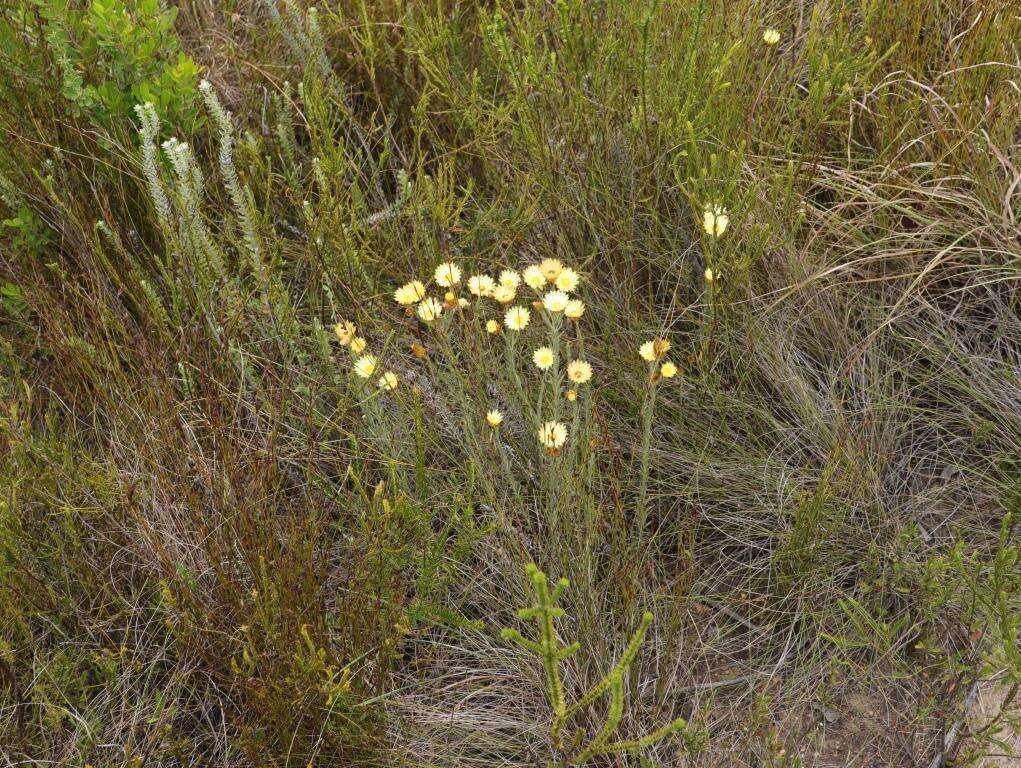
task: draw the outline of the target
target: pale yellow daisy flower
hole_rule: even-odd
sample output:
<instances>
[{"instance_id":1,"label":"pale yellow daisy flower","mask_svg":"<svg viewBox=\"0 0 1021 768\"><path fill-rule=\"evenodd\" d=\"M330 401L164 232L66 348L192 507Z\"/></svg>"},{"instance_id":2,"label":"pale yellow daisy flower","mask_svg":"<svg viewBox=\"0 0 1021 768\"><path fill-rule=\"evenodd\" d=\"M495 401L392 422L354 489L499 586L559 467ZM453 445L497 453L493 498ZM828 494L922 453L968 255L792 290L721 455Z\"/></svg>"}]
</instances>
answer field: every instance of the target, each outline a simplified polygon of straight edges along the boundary
<instances>
[{"instance_id":1,"label":"pale yellow daisy flower","mask_svg":"<svg viewBox=\"0 0 1021 768\"><path fill-rule=\"evenodd\" d=\"M426 322L431 322L439 318L442 313L443 308L439 301L432 297L428 297L421 302L418 306L417 312L419 317Z\"/></svg>"},{"instance_id":2,"label":"pale yellow daisy flower","mask_svg":"<svg viewBox=\"0 0 1021 768\"><path fill-rule=\"evenodd\" d=\"M568 303L564 311L565 316L572 319L578 319L585 313L585 305L581 300L575 299L571 299Z\"/></svg>"},{"instance_id":3,"label":"pale yellow daisy flower","mask_svg":"<svg viewBox=\"0 0 1021 768\"><path fill-rule=\"evenodd\" d=\"M496 289L496 284L492 277L488 275L474 275L468 279L467 285L470 293L476 296L488 296Z\"/></svg>"},{"instance_id":4,"label":"pale yellow daisy flower","mask_svg":"<svg viewBox=\"0 0 1021 768\"><path fill-rule=\"evenodd\" d=\"M673 378L678 372L676 365L667 359L662 365L660 369L660 373L663 378L668 379Z\"/></svg>"},{"instance_id":5,"label":"pale yellow daisy flower","mask_svg":"<svg viewBox=\"0 0 1021 768\"><path fill-rule=\"evenodd\" d=\"M557 313L565 311L570 300L569 296L564 291L548 291L543 298L543 305L547 311Z\"/></svg>"},{"instance_id":6,"label":"pale yellow daisy flower","mask_svg":"<svg viewBox=\"0 0 1021 768\"><path fill-rule=\"evenodd\" d=\"M705 270L704 275L706 282L711 283L715 281L717 277L716 273L708 266Z\"/></svg>"},{"instance_id":7,"label":"pale yellow daisy flower","mask_svg":"<svg viewBox=\"0 0 1021 768\"><path fill-rule=\"evenodd\" d=\"M554 354L551 348L545 346L536 349L533 353L532 359L535 366L541 370L547 370L554 364Z\"/></svg>"},{"instance_id":8,"label":"pale yellow daisy flower","mask_svg":"<svg viewBox=\"0 0 1021 768\"><path fill-rule=\"evenodd\" d=\"M670 349L672 345L669 340L662 338L657 339L643 343L639 349L640 356L646 361L651 362L663 357Z\"/></svg>"},{"instance_id":9,"label":"pale yellow daisy flower","mask_svg":"<svg viewBox=\"0 0 1021 768\"><path fill-rule=\"evenodd\" d=\"M367 347L367 341L362 337L356 337L351 340L350 345L351 352L355 354L361 354Z\"/></svg>"},{"instance_id":10,"label":"pale yellow daisy flower","mask_svg":"<svg viewBox=\"0 0 1021 768\"><path fill-rule=\"evenodd\" d=\"M509 303L515 299L516 293L516 289L508 285L500 284L494 290L492 297L498 302L504 304Z\"/></svg>"},{"instance_id":11,"label":"pale yellow daisy flower","mask_svg":"<svg viewBox=\"0 0 1021 768\"><path fill-rule=\"evenodd\" d=\"M526 307L516 306L507 310L504 317L504 322L507 328L517 331L523 330L528 324L530 320L530 312Z\"/></svg>"},{"instance_id":12,"label":"pale yellow daisy flower","mask_svg":"<svg viewBox=\"0 0 1021 768\"><path fill-rule=\"evenodd\" d=\"M416 299L414 297L408 284L406 284L396 289L393 294L393 297L396 302L402 305L409 305L415 303Z\"/></svg>"},{"instance_id":13,"label":"pale yellow daisy flower","mask_svg":"<svg viewBox=\"0 0 1021 768\"><path fill-rule=\"evenodd\" d=\"M434 275L437 284L443 287L451 287L460 282L462 273L459 267L452 262L444 262L437 266Z\"/></svg>"},{"instance_id":14,"label":"pale yellow daisy flower","mask_svg":"<svg viewBox=\"0 0 1021 768\"><path fill-rule=\"evenodd\" d=\"M495 320L491 319L486 322L486 329L488 333L492 334L496 334L500 328L500 324Z\"/></svg>"},{"instance_id":15,"label":"pale yellow daisy flower","mask_svg":"<svg viewBox=\"0 0 1021 768\"><path fill-rule=\"evenodd\" d=\"M512 269L506 269L500 272L498 280L499 284L510 288L517 289L521 281L521 277L517 271Z\"/></svg>"},{"instance_id":16,"label":"pale yellow daisy flower","mask_svg":"<svg viewBox=\"0 0 1021 768\"><path fill-rule=\"evenodd\" d=\"M592 370L591 366L587 361L581 360L574 360L567 364L567 374L569 379L573 382L579 384L583 384L589 381L592 376Z\"/></svg>"},{"instance_id":17,"label":"pale yellow daisy flower","mask_svg":"<svg viewBox=\"0 0 1021 768\"><path fill-rule=\"evenodd\" d=\"M356 360L354 366L355 373L361 378L369 378L375 371L377 364L377 358L373 355L369 354L361 357Z\"/></svg>"},{"instance_id":18,"label":"pale yellow daisy flower","mask_svg":"<svg viewBox=\"0 0 1021 768\"><path fill-rule=\"evenodd\" d=\"M577 287L580 281L580 277L576 271L568 267L564 267L555 279L555 285L562 291L574 291Z\"/></svg>"},{"instance_id":19,"label":"pale yellow daisy flower","mask_svg":"<svg viewBox=\"0 0 1021 768\"><path fill-rule=\"evenodd\" d=\"M725 207L719 204L707 204L704 209L703 214L703 227L706 233L717 238L721 237L729 226L729 215Z\"/></svg>"},{"instance_id":20,"label":"pale yellow daisy flower","mask_svg":"<svg viewBox=\"0 0 1021 768\"><path fill-rule=\"evenodd\" d=\"M779 42L781 35L780 31L774 28L768 28L763 31L762 38L766 45L772 46L777 44Z\"/></svg>"},{"instance_id":21,"label":"pale yellow daisy flower","mask_svg":"<svg viewBox=\"0 0 1021 768\"><path fill-rule=\"evenodd\" d=\"M567 438L567 427L563 423L556 421L549 421L542 424L538 431L537 435L541 444L550 449L555 450L563 446Z\"/></svg>"},{"instance_id":22,"label":"pale yellow daisy flower","mask_svg":"<svg viewBox=\"0 0 1021 768\"><path fill-rule=\"evenodd\" d=\"M539 267L546 280L550 282L555 282L560 273L564 267L562 263L559 259L549 258L544 260L540 263Z\"/></svg>"},{"instance_id":23,"label":"pale yellow daisy flower","mask_svg":"<svg viewBox=\"0 0 1021 768\"><path fill-rule=\"evenodd\" d=\"M546 278L538 265L530 265L521 273L526 284L534 290L538 290L545 286L546 282Z\"/></svg>"},{"instance_id":24,"label":"pale yellow daisy flower","mask_svg":"<svg viewBox=\"0 0 1021 768\"><path fill-rule=\"evenodd\" d=\"M425 295L426 290L424 284L419 281L411 281L397 289L394 293L394 299L400 304L407 306L413 304L422 299Z\"/></svg>"},{"instance_id":25,"label":"pale yellow daisy flower","mask_svg":"<svg viewBox=\"0 0 1021 768\"><path fill-rule=\"evenodd\" d=\"M495 428L500 426L504 419L502 412L494 409L487 412L486 417L487 422L490 426Z\"/></svg>"},{"instance_id":26,"label":"pale yellow daisy flower","mask_svg":"<svg viewBox=\"0 0 1021 768\"><path fill-rule=\"evenodd\" d=\"M378 386L381 390L388 391L394 390L398 385L398 377L393 371L387 371L378 379Z\"/></svg>"}]
</instances>

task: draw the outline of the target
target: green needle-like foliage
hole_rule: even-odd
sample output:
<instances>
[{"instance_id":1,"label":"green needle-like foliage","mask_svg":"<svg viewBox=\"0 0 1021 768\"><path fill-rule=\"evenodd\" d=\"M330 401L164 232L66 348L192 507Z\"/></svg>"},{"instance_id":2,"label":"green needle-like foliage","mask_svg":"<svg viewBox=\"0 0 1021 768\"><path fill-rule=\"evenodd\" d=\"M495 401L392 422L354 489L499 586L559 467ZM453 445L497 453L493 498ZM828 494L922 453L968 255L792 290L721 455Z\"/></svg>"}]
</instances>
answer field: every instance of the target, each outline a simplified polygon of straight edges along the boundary
<instances>
[{"instance_id":1,"label":"green needle-like foliage","mask_svg":"<svg viewBox=\"0 0 1021 768\"><path fill-rule=\"evenodd\" d=\"M608 673L572 704L567 705L559 664L580 649L578 642L560 648L555 632L554 619L564 616L564 611L556 604L569 586L568 580L562 577L551 591L547 576L534 564L528 564L526 571L536 597L536 605L518 610L519 619L536 621L539 633L538 642L527 639L518 630L506 628L500 633L504 639L513 641L540 656L545 671L546 693L554 712L550 733L552 743L559 751L566 748L562 736L564 728L570 718L607 694L611 697L605 722L593 738L567 761L572 765L583 765L597 755L618 753L645 749L672 733L684 730L688 724L683 718L679 718L639 739L614 742L609 741L619 724L624 710L624 680L639 651L647 631L654 618L650 612L644 613L640 624L631 637L622 655Z\"/></svg>"}]
</instances>

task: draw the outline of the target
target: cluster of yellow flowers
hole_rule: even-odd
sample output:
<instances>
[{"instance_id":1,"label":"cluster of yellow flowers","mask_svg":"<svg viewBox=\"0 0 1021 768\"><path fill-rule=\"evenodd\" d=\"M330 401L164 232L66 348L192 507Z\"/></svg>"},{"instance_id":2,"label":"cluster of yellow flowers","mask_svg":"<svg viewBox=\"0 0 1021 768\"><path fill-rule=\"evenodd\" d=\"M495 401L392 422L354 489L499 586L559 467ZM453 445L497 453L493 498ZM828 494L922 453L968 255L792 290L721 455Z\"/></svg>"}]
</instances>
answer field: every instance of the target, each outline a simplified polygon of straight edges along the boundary
<instances>
[{"instance_id":1,"label":"cluster of yellow flowers","mask_svg":"<svg viewBox=\"0 0 1021 768\"><path fill-rule=\"evenodd\" d=\"M578 319L584 314L585 306L581 299L573 298L568 293L575 291L580 283L580 277L575 270L564 266L558 259L547 259L538 264L530 265L521 272L511 269L503 269L496 278L485 274L472 275L467 280L467 290L474 297L491 299L502 305L511 305L517 297L519 288L523 282L535 291L551 286L533 305L550 312L563 313L567 318ZM396 289L393 295L396 302L409 308L417 304L416 313L423 322L431 323L439 319L445 311L469 306L469 300L457 295L457 288L462 281L463 274L461 268L453 262L445 262L436 267L434 274L435 283L446 290L442 302L427 295L426 285L418 280L411 281ZM503 319L505 327L514 331L522 331L532 319L528 307L517 305L506 308ZM498 333L500 326L495 319L486 322L487 332Z\"/></svg>"},{"instance_id":2,"label":"cluster of yellow flowers","mask_svg":"<svg viewBox=\"0 0 1021 768\"><path fill-rule=\"evenodd\" d=\"M726 231L730 224L729 214L726 208L718 203L709 203L704 206L703 213L703 230L710 236L714 238L720 238ZM719 279L719 273L714 271L711 267L706 267L704 274L706 282L710 284Z\"/></svg>"},{"instance_id":3,"label":"cluster of yellow flowers","mask_svg":"<svg viewBox=\"0 0 1021 768\"><path fill-rule=\"evenodd\" d=\"M342 320L335 325L334 331L341 345L349 349L354 359L353 368L354 372L359 378L368 379L372 377L378 368L378 360L376 356L365 352L367 348L367 341L358 335L356 326L352 321ZM383 391L393 391L398 385L399 381L397 375L392 371L387 370L377 379L377 386Z\"/></svg>"},{"instance_id":4,"label":"cluster of yellow flowers","mask_svg":"<svg viewBox=\"0 0 1021 768\"><path fill-rule=\"evenodd\" d=\"M457 263L445 262L436 267L431 282L443 290L442 298L430 296L427 284L414 279L394 290L393 299L405 308L406 313L431 326L452 312L473 306L473 301L458 293L464 286L479 310L484 310L483 300L494 301L502 314L502 323L497 319L486 319L485 329L490 335L505 331L509 363L513 367L513 352L518 334L528 328L535 316L543 320L549 332L548 343L535 348L531 355L531 364L557 382L562 381L560 367L562 318L578 321L587 309L576 293L582 281L579 273L557 259L549 258L520 270L502 269L496 276L480 273L465 277ZM354 323L343 321L336 325L336 334L342 345L349 348L354 356L354 374L367 380L376 374L379 360L366 352L367 342L357 335ZM671 346L667 339L659 338L643 343L638 350L641 358L650 364L650 381L677 376L678 367L665 357ZM567 443L569 427L558 419L558 409L555 405L552 420L537 419L535 434L540 444L554 456ZM571 385L563 395L571 403L578 398L578 388L593 379L593 366L581 357L568 360L563 371ZM704 224L707 233L715 237L722 236L729 222L726 210L718 204L706 206ZM485 413L485 421L494 431L503 425L504 413L492 408ZM379 389L392 390L398 386L398 378L391 370L378 377ZM426 355L425 348L416 342L411 349L419 358ZM524 285L534 293L530 301L520 294ZM561 396L555 383L555 398Z\"/></svg>"},{"instance_id":5,"label":"cluster of yellow flowers","mask_svg":"<svg viewBox=\"0 0 1021 768\"><path fill-rule=\"evenodd\" d=\"M703 228L706 233L714 238L718 238L722 236L728 228L730 222L728 210L718 203L712 203L706 205L703 210Z\"/></svg>"},{"instance_id":6,"label":"cluster of yellow flowers","mask_svg":"<svg viewBox=\"0 0 1021 768\"><path fill-rule=\"evenodd\" d=\"M533 320L533 312L546 313L545 319L558 323L561 316L576 321L585 314L585 302L573 295L582 281L579 273L556 258L549 258L518 271L510 268L504 269L495 276L483 273L471 275L464 281L468 293L477 300L489 299L502 307L502 327L513 333L523 332ZM471 306L471 301L458 294L464 275L460 267L451 261L436 266L432 281L445 291L441 300L428 296L427 285L418 279L409 282L394 290L393 299L405 308L409 316L415 315L426 324L432 324L450 311ZM560 448L567 440L567 427L559 422L552 421L541 425L538 434L540 443L553 451ZM587 361L580 359L569 361L566 370L568 380L578 385L586 383L592 379L592 367ZM541 346L533 351L532 362L540 371L547 371L557 363L557 354L551 346ZM500 427L504 418L499 410L486 412L486 422L495 429ZM517 303L522 284L536 293L529 303ZM501 332L501 321L489 318L484 325L489 335ZM571 389L565 395L570 400L577 399L577 390Z\"/></svg>"},{"instance_id":7,"label":"cluster of yellow flowers","mask_svg":"<svg viewBox=\"0 0 1021 768\"><path fill-rule=\"evenodd\" d=\"M650 372L652 376L668 379L674 377L678 372L678 367L671 361L664 358L672 346L668 339L659 338L644 342L638 349L641 358L650 364ZM663 360L657 372L652 366L660 360Z\"/></svg>"}]
</instances>

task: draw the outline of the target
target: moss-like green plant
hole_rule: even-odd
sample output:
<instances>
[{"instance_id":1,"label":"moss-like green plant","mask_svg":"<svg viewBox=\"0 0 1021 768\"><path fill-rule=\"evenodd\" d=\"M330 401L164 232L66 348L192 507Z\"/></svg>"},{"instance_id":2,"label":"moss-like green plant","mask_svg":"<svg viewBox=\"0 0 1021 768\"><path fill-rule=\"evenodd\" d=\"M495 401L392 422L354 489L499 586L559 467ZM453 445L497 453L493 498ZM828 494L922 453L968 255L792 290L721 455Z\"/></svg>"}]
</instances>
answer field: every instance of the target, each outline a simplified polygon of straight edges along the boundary
<instances>
[{"instance_id":1,"label":"moss-like green plant","mask_svg":"<svg viewBox=\"0 0 1021 768\"><path fill-rule=\"evenodd\" d=\"M572 704L567 703L559 665L581 648L579 642L561 648L555 632L554 620L563 616L565 611L556 604L569 586L567 578L561 578L551 590L546 574L534 564L528 564L526 571L536 597L536 605L518 610L518 616L523 620L535 620L539 633L538 642L525 638L517 629L504 628L501 633L504 639L515 642L538 655L543 662L547 696L554 711L550 732L551 741L557 750L572 753L566 761L571 765L583 765L595 756L643 750L673 733L687 730L687 721L680 717L639 739L611 742L611 738L621 720L624 709L624 680L640 649L646 633L654 619L650 612L644 613L640 624L631 637L621 657L608 673ZM566 743L563 737L564 728L571 718L607 694L610 698L605 723L583 747L578 738Z\"/></svg>"}]
</instances>

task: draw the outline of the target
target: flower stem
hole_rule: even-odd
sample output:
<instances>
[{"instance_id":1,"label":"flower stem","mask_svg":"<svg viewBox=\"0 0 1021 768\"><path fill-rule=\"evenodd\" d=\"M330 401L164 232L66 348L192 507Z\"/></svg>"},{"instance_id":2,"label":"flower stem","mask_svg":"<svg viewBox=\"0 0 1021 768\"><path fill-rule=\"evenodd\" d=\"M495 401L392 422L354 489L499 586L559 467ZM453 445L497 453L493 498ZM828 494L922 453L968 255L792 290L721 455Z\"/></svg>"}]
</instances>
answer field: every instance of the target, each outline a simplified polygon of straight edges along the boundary
<instances>
[{"instance_id":1,"label":"flower stem","mask_svg":"<svg viewBox=\"0 0 1021 768\"><path fill-rule=\"evenodd\" d=\"M643 400L642 411L642 433L640 478L638 502L636 513L636 522L640 541L644 539L647 519L647 491L650 466L651 436L657 381L651 375L651 365L650 367L650 381Z\"/></svg>"}]
</instances>

